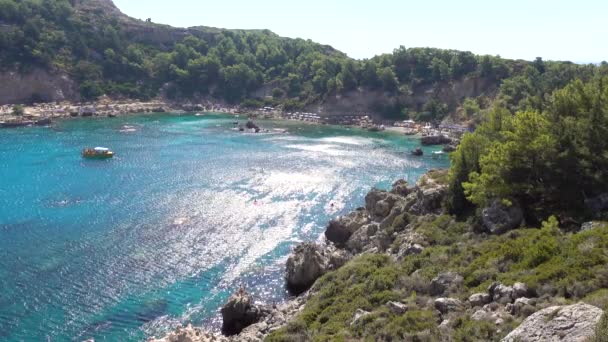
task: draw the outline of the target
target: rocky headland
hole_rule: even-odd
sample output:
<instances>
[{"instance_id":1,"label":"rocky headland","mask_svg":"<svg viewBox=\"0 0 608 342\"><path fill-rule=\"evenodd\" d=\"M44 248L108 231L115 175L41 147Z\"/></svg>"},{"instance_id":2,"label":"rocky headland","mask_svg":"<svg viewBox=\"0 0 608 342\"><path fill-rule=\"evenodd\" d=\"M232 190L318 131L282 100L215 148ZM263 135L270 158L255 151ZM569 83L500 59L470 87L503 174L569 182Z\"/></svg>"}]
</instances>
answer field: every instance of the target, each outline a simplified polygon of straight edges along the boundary
<instances>
[{"instance_id":1,"label":"rocky headland","mask_svg":"<svg viewBox=\"0 0 608 342\"><path fill-rule=\"evenodd\" d=\"M365 198L365 206L329 222L323 243L304 242L294 248L286 263L285 279L287 287L295 297L286 303L278 306L256 306L244 289L240 289L221 310L224 322L224 332L232 336L221 336L190 326L182 328L155 342L174 341L308 341L316 334L304 327L311 319L322 325L340 315L340 327L354 334L353 340L363 339L359 329L375 320L382 324L397 319L412 320L400 324L425 325L414 318L419 315L430 321L420 332L402 332L399 340L462 340L457 338L467 326L475 327L476 335L467 340L538 341L593 341L604 311L589 303L578 302L575 295L568 295L569 299L547 289L549 282L542 285L525 277L531 284L524 281L504 282L491 275L477 286L467 273L461 274L445 259L450 253L447 249L466 249L465 240L479 245L484 238L499 239L510 233L516 234L524 224L521 208L495 202L482 210L481 219L474 223L458 223L446 213L443 204L447 191L445 170L432 170L421 178L415 186L409 186L405 180L396 181L390 191L371 190ZM349 285L340 283L341 276L350 281L358 275L357 264L367 262L370 257L373 263L381 262L385 265L408 265L409 274L403 274L391 287L403 296L387 296L385 302L340 307L336 304L342 300L340 290L331 287ZM443 264L436 264L434 251L443 239L454 239L443 251ZM605 223L586 223L579 235L592 229L607 229ZM454 236L449 237L442 230L454 229ZM365 280L358 280L358 286L370 286ZM380 273L390 274L393 268L387 268ZM378 288L376 296L386 293ZM477 268L476 273L490 271Z\"/></svg>"}]
</instances>

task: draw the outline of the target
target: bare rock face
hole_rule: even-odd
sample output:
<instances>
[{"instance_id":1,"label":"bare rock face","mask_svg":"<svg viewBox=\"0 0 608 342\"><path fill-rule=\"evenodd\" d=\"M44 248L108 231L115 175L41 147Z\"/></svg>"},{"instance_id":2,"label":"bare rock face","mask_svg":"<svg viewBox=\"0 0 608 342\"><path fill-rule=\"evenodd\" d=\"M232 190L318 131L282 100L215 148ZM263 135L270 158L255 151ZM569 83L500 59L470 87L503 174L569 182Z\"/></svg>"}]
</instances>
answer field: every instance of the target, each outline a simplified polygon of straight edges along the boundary
<instances>
[{"instance_id":1,"label":"bare rock face","mask_svg":"<svg viewBox=\"0 0 608 342\"><path fill-rule=\"evenodd\" d=\"M26 103L32 100L43 102L56 102L68 100L79 100L79 95L78 86L68 75L59 73L53 74L41 69L34 69L26 73L12 72L0 72L0 84L11 85L9 86L0 87L0 104L7 104Z\"/></svg>"},{"instance_id":2,"label":"bare rock face","mask_svg":"<svg viewBox=\"0 0 608 342\"><path fill-rule=\"evenodd\" d=\"M221 312L223 321L222 328L223 333L227 335L234 335L240 333L245 328L259 321L263 317L267 310L261 307L255 306L252 298L242 287L239 291L231 296L226 304L221 308Z\"/></svg>"},{"instance_id":3,"label":"bare rock face","mask_svg":"<svg viewBox=\"0 0 608 342\"><path fill-rule=\"evenodd\" d=\"M596 326L601 318L603 311L597 307L582 303L566 306L552 306L537 312L533 314L523 321L521 325L505 337L501 342L514 342L518 341L527 342L550 342L557 341L580 342L589 341L594 335Z\"/></svg>"},{"instance_id":4,"label":"bare rock face","mask_svg":"<svg viewBox=\"0 0 608 342\"><path fill-rule=\"evenodd\" d=\"M330 222L325 232L325 235L328 240L338 245L343 245L347 242L351 235L363 226L369 223L368 212L364 209L360 208L353 212L352 212L347 215L331 221Z\"/></svg>"},{"instance_id":5,"label":"bare rock face","mask_svg":"<svg viewBox=\"0 0 608 342\"><path fill-rule=\"evenodd\" d=\"M523 221L523 211L516 203L508 207L499 200L494 200L490 205L482 210L482 221L485 228L490 234L502 234L506 232L519 227Z\"/></svg>"},{"instance_id":6,"label":"bare rock face","mask_svg":"<svg viewBox=\"0 0 608 342\"><path fill-rule=\"evenodd\" d=\"M320 245L313 243L304 243L297 246L289 257L286 264L286 276L287 286L290 291L295 294L302 293L312 286L316 280L328 271L332 255Z\"/></svg>"}]
</instances>

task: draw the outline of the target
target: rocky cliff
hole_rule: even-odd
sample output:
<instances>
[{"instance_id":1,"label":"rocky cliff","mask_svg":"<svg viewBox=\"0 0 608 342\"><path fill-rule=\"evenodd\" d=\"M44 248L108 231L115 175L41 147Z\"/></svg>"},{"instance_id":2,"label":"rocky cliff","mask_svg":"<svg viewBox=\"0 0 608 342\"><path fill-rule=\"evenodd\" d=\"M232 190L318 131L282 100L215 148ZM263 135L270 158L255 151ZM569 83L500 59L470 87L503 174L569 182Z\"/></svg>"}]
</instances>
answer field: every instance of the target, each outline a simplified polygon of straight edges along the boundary
<instances>
[{"instance_id":1,"label":"rocky cliff","mask_svg":"<svg viewBox=\"0 0 608 342\"><path fill-rule=\"evenodd\" d=\"M79 93L77 84L65 73L58 72L54 73L38 68L25 73L20 73L16 71L8 71L0 72L0 100L0 104L13 104L35 102L79 101Z\"/></svg>"}]
</instances>

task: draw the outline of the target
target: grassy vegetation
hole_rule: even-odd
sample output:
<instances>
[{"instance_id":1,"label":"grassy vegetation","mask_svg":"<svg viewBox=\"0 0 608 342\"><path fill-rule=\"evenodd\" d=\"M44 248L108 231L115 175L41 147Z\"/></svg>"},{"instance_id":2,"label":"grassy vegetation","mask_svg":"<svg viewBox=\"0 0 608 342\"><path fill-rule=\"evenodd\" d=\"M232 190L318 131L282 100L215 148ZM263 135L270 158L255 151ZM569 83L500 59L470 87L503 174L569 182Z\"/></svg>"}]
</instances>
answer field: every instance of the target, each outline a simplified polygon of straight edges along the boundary
<instances>
[{"instance_id":1,"label":"grassy vegetation","mask_svg":"<svg viewBox=\"0 0 608 342\"><path fill-rule=\"evenodd\" d=\"M608 303L608 250L608 227L604 226L579 233L564 233L557 228L557 221L553 218L544 223L541 229L522 229L500 236L481 236L473 233L470 224L455 221L452 217L446 215L417 220L409 225L413 231L426 237L431 244L421 255L407 257L403 262L397 262L385 255L361 255L342 268L323 277L314 285L317 291L303 311L290 325L271 334L267 341L294 341L307 336L316 341L340 341L349 340L380 341L403 340L433 341L441 339L447 333L457 341L499 341L525 317L520 317L512 322L507 322L499 334L493 323L473 320L467 315L456 315L443 333L439 328L440 318L433 308L428 294L431 279L441 272L455 271L465 278L463 286L450 295L463 300L473 293L485 291L490 283L497 281L510 285L516 282L525 282L539 297L539 307L554 304L565 304L583 300L602 307ZM403 315L396 315L385 306L388 301L400 301L407 304L410 309ZM371 313L352 324L356 309L362 309Z\"/></svg>"}]
</instances>

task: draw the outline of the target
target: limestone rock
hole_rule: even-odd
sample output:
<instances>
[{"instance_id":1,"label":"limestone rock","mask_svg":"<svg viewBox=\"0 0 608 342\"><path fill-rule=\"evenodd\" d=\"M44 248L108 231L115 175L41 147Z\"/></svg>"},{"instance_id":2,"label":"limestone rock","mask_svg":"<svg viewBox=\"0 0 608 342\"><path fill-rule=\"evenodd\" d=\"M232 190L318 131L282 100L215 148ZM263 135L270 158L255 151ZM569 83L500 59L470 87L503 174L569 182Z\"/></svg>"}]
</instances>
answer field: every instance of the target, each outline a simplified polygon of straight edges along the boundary
<instances>
[{"instance_id":1,"label":"limestone rock","mask_svg":"<svg viewBox=\"0 0 608 342\"><path fill-rule=\"evenodd\" d=\"M372 237L377 233L379 229L378 224L372 223L363 226L355 232L348 240L346 245L347 249L355 253L359 253L366 249L365 247L369 245L372 241Z\"/></svg>"},{"instance_id":2,"label":"limestone rock","mask_svg":"<svg viewBox=\"0 0 608 342\"><path fill-rule=\"evenodd\" d=\"M353 233L369 222L368 213L365 209L359 209L352 212L347 215L331 221L330 222L325 232L325 235L328 240L337 244L342 245L346 243Z\"/></svg>"},{"instance_id":3,"label":"limestone rock","mask_svg":"<svg viewBox=\"0 0 608 342\"><path fill-rule=\"evenodd\" d=\"M523 221L523 211L516 203L508 207L499 200L494 200L490 205L482 210L482 221L483 225L488 232L492 234L501 234L519 227Z\"/></svg>"},{"instance_id":4,"label":"limestone rock","mask_svg":"<svg viewBox=\"0 0 608 342\"><path fill-rule=\"evenodd\" d=\"M402 303L398 302L391 301L387 303L388 308L396 315L400 315L404 314L407 310L408 309L406 305Z\"/></svg>"},{"instance_id":5,"label":"limestone rock","mask_svg":"<svg viewBox=\"0 0 608 342\"><path fill-rule=\"evenodd\" d=\"M368 315L370 315L370 312L361 309L357 309L352 320L350 324L351 326L356 324L362 318Z\"/></svg>"},{"instance_id":6,"label":"limestone rock","mask_svg":"<svg viewBox=\"0 0 608 342\"><path fill-rule=\"evenodd\" d=\"M302 243L296 247L288 258L286 265L286 280L288 289L295 294L301 293L309 288L321 276L328 271L330 262L331 254L320 245L313 243Z\"/></svg>"},{"instance_id":7,"label":"limestone rock","mask_svg":"<svg viewBox=\"0 0 608 342\"><path fill-rule=\"evenodd\" d=\"M388 192L376 189L374 189L366 195L365 202L365 207L375 221L380 222L390 214L395 204L403 199L401 197Z\"/></svg>"},{"instance_id":8,"label":"limestone rock","mask_svg":"<svg viewBox=\"0 0 608 342\"><path fill-rule=\"evenodd\" d=\"M502 304L511 303L513 302L513 288L502 284L497 282L489 285L488 292L492 298L492 300Z\"/></svg>"},{"instance_id":9,"label":"limestone rock","mask_svg":"<svg viewBox=\"0 0 608 342\"><path fill-rule=\"evenodd\" d=\"M538 342L545 341L549 342L558 341L581 342L587 341L594 336L594 330L604 312L597 307L582 303L566 306L552 306L537 312L533 314L523 321L521 325L505 337L501 342L514 342L518 341L527 342Z\"/></svg>"},{"instance_id":10,"label":"limestone rock","mask_svg":"<svg viewBox=\"0 0 608 342\"><path fill-rule=\"evenodd\" d=\"M246 327L257 322L263 316L263 309L253 304L253 299L242 287L239 291L231 296L228 301L221 309L221 313L223 321L222 330L225 334L230 335L238 334Z\"/></svg>"},{"instance_id":11,"label":"limestone rock","mask_svg":"<svg viewBox=\"0 0 608 342\"><path fill-rule=\"evenodd\" d=\"M529 296L530 291L527 285L523 283L519 282L518 282L513 285L513 292L512 296L514 300L519 299L517 298L525 297Z\"/></svg>"}]
</instances>

